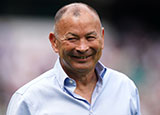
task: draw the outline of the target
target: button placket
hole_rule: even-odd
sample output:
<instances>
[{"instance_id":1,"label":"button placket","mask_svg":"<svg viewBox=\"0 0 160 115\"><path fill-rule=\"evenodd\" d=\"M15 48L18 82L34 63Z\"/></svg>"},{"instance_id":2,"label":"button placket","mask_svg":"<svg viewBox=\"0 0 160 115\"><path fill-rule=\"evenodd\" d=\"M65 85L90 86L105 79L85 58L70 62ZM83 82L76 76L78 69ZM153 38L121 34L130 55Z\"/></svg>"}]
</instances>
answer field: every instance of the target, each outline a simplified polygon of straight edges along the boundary
<instances>
[{"instance_id":1,"label":"button placket","mask_svg":"<svg viewBox=\"0 0 160 115\"><path fill-rule=\"evenodd\" d=\"M89 111L89 115L94 115L94 113L91 105Z\"/></svg>"}]
</instances>

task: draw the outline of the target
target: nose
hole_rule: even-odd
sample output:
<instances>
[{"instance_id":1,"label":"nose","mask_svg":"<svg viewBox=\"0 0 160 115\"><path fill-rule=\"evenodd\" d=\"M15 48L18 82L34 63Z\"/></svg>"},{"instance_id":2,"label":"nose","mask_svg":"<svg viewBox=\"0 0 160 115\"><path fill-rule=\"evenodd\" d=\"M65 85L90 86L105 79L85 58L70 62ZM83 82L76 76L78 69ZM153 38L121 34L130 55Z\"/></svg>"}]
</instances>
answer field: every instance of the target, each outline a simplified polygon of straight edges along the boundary
<instances>
[{"instance_id":1,"label":"nose","mask_svg":"<svg viewBox=\"0 0 160 115\"><path fill-rule=\"evenodd\" d=\"M79 44L77 44L76 51L80 53L84 53L88 51L89 48L87 40L83 39L80 39Z\"/></svg>"}]
</instances>

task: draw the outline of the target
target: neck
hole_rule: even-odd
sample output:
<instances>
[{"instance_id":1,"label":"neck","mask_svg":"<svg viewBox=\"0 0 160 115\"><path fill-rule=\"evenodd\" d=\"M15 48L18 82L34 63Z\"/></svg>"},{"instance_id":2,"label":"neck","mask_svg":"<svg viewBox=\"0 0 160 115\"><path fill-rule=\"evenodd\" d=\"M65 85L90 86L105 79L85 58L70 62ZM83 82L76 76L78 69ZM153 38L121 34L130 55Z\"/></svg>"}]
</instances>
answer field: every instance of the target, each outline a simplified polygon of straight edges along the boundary
<instances>
[{"instance_id":1,"label":"neck","mask_svg":"<svg viewBox=\"0 0 160 115\"><path fill-rule=\"evenodd\" d=\"M92 83L94 81L98 82L97 81L97 79L96 74L94 69L88 72L79 72L71 71L73 72L69 71L71 72L66 72L69 77L75 80L77 84L86 85Z\"/></svg>"},{"instance_id":2,"label":"neck","mask_svg":"<svg viewBox=\"0 0 160 115\"><path fill-rule=\"evenodd\" d=\"M74 92L79 95L86 99L90 104L91 102L91 100L92 94L95 88L97 82L97 78L96 74L94 70L93 70L89 72L84 74L85 73L79 72L81 73L73 73L71 72L67 75L76 81L76 88Z\"/></svg>"},{"instance_id":3,"label":"neck","mask_svg":"<svg viewBox=\"0 0 160 115\"><path fill-rule=\"evenodd\" d=\"M88 91L86 92L91 91L93 91L96 85L97 81L97 77L95 72L93 72L84 76L82 76L78 79L76 79L76 83L77 85L76 89L79 90L83 92L84 91Z\"/></svg>"}]
</instances>

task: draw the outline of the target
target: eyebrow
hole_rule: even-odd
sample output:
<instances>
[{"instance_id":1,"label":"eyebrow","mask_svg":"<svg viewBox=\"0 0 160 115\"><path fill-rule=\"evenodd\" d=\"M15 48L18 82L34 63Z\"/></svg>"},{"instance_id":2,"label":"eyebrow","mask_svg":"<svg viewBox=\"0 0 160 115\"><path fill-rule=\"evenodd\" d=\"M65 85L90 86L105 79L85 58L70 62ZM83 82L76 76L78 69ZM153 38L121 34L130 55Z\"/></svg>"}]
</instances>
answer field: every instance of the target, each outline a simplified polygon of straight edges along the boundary
<instances>
[{"instance_id":1,"label":"eyebrow","mask_svg":"<svg viewBox=\"0 0 160 115\"><path fill-rule=\"evenodd\" d=\"M97 33L94 31L87 33L86 36L92 35L92 34L96 36L97 36Z\"/></svg>"},{"instance_id":2,"label":"eyebrow","mask_svg":"<svg viewBox=\"0 0 160 115\"><path fill-rule=\"evenodd\" d=\"M79 36L73 33L69 32L65 35L68 36L66 35L71 35L76 37L80 37Z\"/></svg>"},{"instance_id":3,"label":"eyebrow","mask_svg":"<svg viewBox=\"0 0 160 115\"><path fill-rule=\"evenodd\" d=\"M97 33L94 31L88 33L84 36L88 36L93 34L93 35L97 36ZM71 35L76 37L80 37L78 35L71 32L69 32L65 35L68 36L66 35Z\"/></svg>"}]
</instances>

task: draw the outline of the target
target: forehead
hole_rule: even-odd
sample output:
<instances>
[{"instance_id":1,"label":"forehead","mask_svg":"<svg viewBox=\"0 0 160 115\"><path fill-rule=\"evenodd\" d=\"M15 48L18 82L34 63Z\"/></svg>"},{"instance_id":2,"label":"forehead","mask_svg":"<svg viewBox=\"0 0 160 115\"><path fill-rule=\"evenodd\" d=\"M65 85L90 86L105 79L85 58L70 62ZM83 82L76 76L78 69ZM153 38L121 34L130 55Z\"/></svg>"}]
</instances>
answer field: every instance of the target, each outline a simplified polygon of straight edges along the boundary
<instances>
[{"instance_id":1,"label":"forehead","mask_svg":"<svg viewBox=\"0 0 160 115\"><path fill-rule=\"evenodd\" d=\"M99 17L97 13L93 10L89 9L87 6L83 5L72 5L68 6L68 7L66 11L62 16L61 18L63 19L61 20L74 17L77 18L75 17L80 18L81 18L85 16L87 18L92 17L94 19L99 19Z\"/></svg>"},{"instance_id":2,"label":"forehead","mask_svg":"<svg viewBox=\"0 0 160 115\"><path fill-rule=\"evenodd\" d=\"M67 5L63 7L56 13L55 17L54 21L55 19L55 22L58 22L64 15L65 14L69 15L67 14L72 13L73 13L74 16L78 16L82 10L89 10L89 12L94 12L94 14L95 14L99 17L95 9L94 9L86 4L80 3L74 3Z\"/></svg>"},{"instance_id":3,"label":"forehead","mask_svg":"<svg viewBox=\"0 0 160 115\"><path fill-rule=\"evenodd\" d=\"M80 31L85 30L83 31L88 30L93 31L97 29L100 29L101 27L100 21L99 17L90 10L88 9L80 9L82 8L76 10L78 11L75 12L73 12L68 10L59 21L58 23L57 21L56 27L58 32L67 31L77 31L82 30ZM73 10L75 11L75 9L71 9L69 10Z\"/></svg>"}]
</instances>

